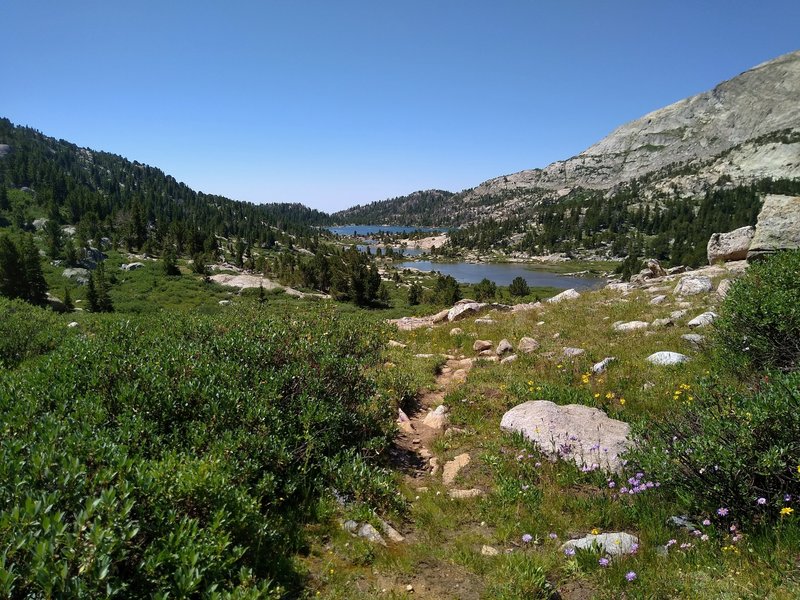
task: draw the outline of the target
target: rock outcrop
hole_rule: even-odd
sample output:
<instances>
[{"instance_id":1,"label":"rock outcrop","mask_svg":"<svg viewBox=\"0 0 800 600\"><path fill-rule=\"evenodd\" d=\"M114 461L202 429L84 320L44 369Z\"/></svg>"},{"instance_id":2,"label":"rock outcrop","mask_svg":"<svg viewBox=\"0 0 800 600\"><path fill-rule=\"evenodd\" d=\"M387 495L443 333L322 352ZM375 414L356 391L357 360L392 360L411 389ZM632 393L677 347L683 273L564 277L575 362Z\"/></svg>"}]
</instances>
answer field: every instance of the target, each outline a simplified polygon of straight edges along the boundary
<instances>
[{"instance_id":1,"label":"rock outcrop","mask_svg":"<svg viewBox=\"0 0 800 600\"><path fill-rule=\"evenodd\" d=\"M756 260L770 254L783 250L791 250L800 249L800 197L777 195L767 195L765 199L758 217L754 235L747 254L747 261Z\"/></svg>"},{"instance_id":2,"label":"rock outcrop","mask_svg":"<svg viewBox=\"0 0 800 600\"><path fill-rule=\"evenodd\" d=\"M755 232L755 228L751 226L746 226L727 233L714 233L709 240L707 246L707 256L709 264L713 264L719 261L725 262L729 261L746 259Z\"/></svg>"}]
</instances>

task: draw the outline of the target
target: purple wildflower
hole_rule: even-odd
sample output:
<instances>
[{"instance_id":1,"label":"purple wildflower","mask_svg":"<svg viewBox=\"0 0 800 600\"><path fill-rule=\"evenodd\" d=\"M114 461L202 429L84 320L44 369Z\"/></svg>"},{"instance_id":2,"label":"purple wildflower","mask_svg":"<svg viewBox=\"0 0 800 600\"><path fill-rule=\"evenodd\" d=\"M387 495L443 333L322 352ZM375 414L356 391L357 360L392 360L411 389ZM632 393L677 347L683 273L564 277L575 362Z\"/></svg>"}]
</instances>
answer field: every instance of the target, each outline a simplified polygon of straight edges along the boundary
<instances>
[{"instance_id":1,"label":"purple wildflower","mask_svg":"<svg viewBox=\"0 0 800 600\"><path fill-rule=\"evenodd\" d=\"M708 526L711 525L711 521L709 519L705 519L702 521L702 525L704 526Z\"/></svg>"},{"instance_id":2,"label":"purple wildflower","mask_svg":"<svg viewBox=\"0 0 800 600\"><path fill-rule=\"evenodd\" d=\"M786 502L790 502L792 500L792 496L790 494L786 494L784 497L784 501Z\"/></svg>"},{"instance_id":3,"label":"purple wildflower","mask_svg":"<svg viewBox=\"0 0 800 600\"><path fill-rule=\"evenodd\" d=\"M530 534L527 533L522 536L522 541L527 544L531 542L533 538L532 538L531 534Z\"/></svg>"},{"instance_id":4,"label":"purple wildflower","mask_svg":"<svg viewBox=\"0 0 800 600\"><path fill-rule=\"evenodd\" d=\"M556 533L552 532L549 534L549 538L553 540L554 540L558 539L558 535Z\"/></svg>"},{"instance_id":5,"label":"purple wildflower","mask_svg":"<svg viewBox=\"0 0 800 600\"><path fill-rule=\"evenodd\" d=\"M729 514L729 510L725 507L721 507L716 511L718 515L724 517L728 515Z\"/></svg>"},{"instance_id":6,"label":"purple wildflower","mask_svg":"<svg viewBox=\"0 0 800 600\"><path fill-rule=\"evenodd\" d=\"M636 579L637 575L634 571L630 571L625 575L626 581L630 582Z\"/></svg>"},{"instance_id":7,"label":"purple wildflower","mask_svg":"<svg viewBox=\"0 0 800 600\"><path fill-rule=\"evenodd\" d=\"M610 562L609 559L604 557L605 558L601 558L598 560L598 564L602 567L608 567Z\"/></svg>"},{"instance_id":8,"label":"purple wildflower","mask_svg":"<svg viewBox=\"0 0 800 600\"><path fill-rule=\"evenodd\" d=\"M767 501L766 502L766 498L762 497L759 497L756 502L757 502L758 505L765 505Z\"/></svg>"},{"instance_id":9,"label":"purple wildflower","mask_svg":"<svg viewBox=\"0 0 800 600\"><path fill-rule=\"evenodd\" d=\"M575 550L573 547L569 547L565 549L564 552L566 556L574 556L576 551Z\"/></svg>"}]
</instances>

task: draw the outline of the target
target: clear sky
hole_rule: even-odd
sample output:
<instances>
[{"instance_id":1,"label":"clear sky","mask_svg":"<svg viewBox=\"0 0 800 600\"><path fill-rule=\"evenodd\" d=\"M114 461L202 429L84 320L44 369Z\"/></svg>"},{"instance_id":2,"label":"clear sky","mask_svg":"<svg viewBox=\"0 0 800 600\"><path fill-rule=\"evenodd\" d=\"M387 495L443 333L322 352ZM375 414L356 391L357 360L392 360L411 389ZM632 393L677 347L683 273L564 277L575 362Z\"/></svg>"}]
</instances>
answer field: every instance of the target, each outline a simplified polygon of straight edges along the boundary
<instances>
[{"instance_id":1,"label":"clear sky","mask_svg":"<svg viewBox=\"0 0 800 600\"><path fill-rule=\"evenodd\" d=\"M625 122L714 85L764 61L800 48L800 0L641 1L499 0L137 0L5 0L0 11L4 29L0 54L0 115L58 138L156 166L198 190L256 202L296 201L328 211L435 187L458 191L494 177L575 155Z\"/></svg>"}]
</instances>

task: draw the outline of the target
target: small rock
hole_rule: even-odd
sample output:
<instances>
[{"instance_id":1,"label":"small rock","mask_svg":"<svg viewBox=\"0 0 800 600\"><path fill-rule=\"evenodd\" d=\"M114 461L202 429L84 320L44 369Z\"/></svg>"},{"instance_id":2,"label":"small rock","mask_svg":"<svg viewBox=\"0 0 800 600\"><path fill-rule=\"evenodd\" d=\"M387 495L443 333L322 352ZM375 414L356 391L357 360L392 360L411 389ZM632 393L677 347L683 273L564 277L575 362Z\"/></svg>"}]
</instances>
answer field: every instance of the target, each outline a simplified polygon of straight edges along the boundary
<instances>
[{"instance_id":1,"label":"small rock","mask_svg":"<svg viewBox=\"0 0 800 600\"><path fill-rule=\"evenodd\" d=\"M347 520L343 522L342 526L344 530L352 534L356 534L358 530L359 526L357 522L353 520Z\"/></svg>"},{"instance_id":2,"label":"small rock","mask_svg":"<svg viewBox=\"0 0 800 600\"><path fill-rule=\"evenodd\" d=\"M606 371L607 368L610 363L617 359L614 357L607 357L592 366L592 372L596 374L600 374Z\"/></svg>"},{"instance_id":3,"label":"small rock","mask_svg":"<svg viewBox=\"0 0 800 600\"><path fill-rule=\"evenodd\" d=\"M423 424L433 429L441 429L447 426L449 420L448 407L443 404L428 413L423 421Z\"/></svg>"},{"instance_id":4,"label":"small rock","mask_svg":"<svg viewBox=\"0 0 800 600\"><path fill-rule=\"evenodd\" d=\"M379 523L385 535L392 541L398 543L404 541L404 537L386 521L382 519L380 519Z\"/></svg>"},{"instance_id":5,"label":"small rock","mask_svg":"<svg viewBox=\"0 0 800 600\"><path fill-rule=\"evenodd\" d=\"M685 334L680 337L695 347L701 347L705 339L705 336L698 334Z\"/></svg>"},{"instance_id":6,"label":"small rock","mask_svg":"<svg viewBox=\"0 0 800 600\"><path fill-rule=\"evenodd\" d=\"M551 303L558 303L567 300L571 300L579 298L580 294L574 289L568 289L546 300L546 302Z\"/></svg>"},{"instance_id":7,"label":"small rock","mask_svg":"<svg viewBox=\"0 0 800 600\"><path fill-rule=\"evenodd\" d=\"M616 331L623 332L634 331L647 328L649 325L649 323L642 321L632 321L630 322L624 322L616 324L612 327Z\"/></svg>"},{"instance_id":8,"label":"small rock","mask_svg":"<svg viewBox=\"0 0 800 600\"><path fill-rule=\"evenodd\" d=\"M406 592L408 592L410 593L414 591L413 585L409 584L406 587Z\"/></svg>"},{"instance_id":9,"label":"small rock","mask_svg":"<svg viewBox=\"0 0 800 600\"><path fill-rule=\"evenodd\" d=\"M555 339L559 339L561 335L560 332L557 332L553 334L552 338Z\"/></svg>"},{"instance_id":10,"label":"small rock","mask_svg":"<svg viewBox=\"0 0 800 600\"><path fill-rule=\"evenodd\" d=\"M499 356L505 353L513 351L513 347L511 343L506 339L502 339L499 343L496 350L496 354Z\"/></svg>"},{"instance_id":11,"label":"small rock","mask_svg":"<svg viewBox=\"0 0 800 600\"><path fill-rule=\"evenodd\" d=\"M443 471L443 483L448 486L453 483L460 470L469 464L471 459L469 453L464 453L457 456L452 460L444 464Z\"/></svg>"},{"instance_id":12,"label":"small rock","mask_svg":"<svg viewBox=\"0 0 800 600\"><path fill-rule=\"evenodd\" d=\"M453 489L448 492L449 497L455 499L468 499L485 496L485 492L482 490L473 488L465 490Z\"/></svg>"},{"instance_id":13,"label":"small rock","mask_svg":"<svg viewBox=\"0 0 800 600\"><path fill-rule=\"evenodd\" d=\"M455 327L451 329L449 333L451 336L455 336L463 334L463 330L459 327Z\"/></svg>"},{"instance_id":14,"label":"small rock","mask_svg":"<svg viewBox=\"0 0 800 600\"><path fill-rule=\"evenodd\" d=\"M649 304L652 305L659 305L666 301L668 296L664 295L657 295L650 300Z\"/></svg>"},{"instance_id":15,"label":"small rock","mask_svg":"<svg viewBox=\"0 0 800 600\"><path fill-rule=\"evenodd\" d=\"M518 347L518 351L526 353L531 353L537 350L540 346L538 341L530 337L522 337L519 342Z\"/></svg>"},{"instance_id":16,"label":"small rock","mask_svg":"<svg viewBox=\"0 0 800 600\"><path fill-rule=\"evenodd\" d=\"M563 350L563 356L567 358L573 358L581 355L585 353L585 350L580 348L566 347Z\"/></svg>"},{"instance_id":17,"label":"small rock","mask_svg":"<svg viewBox=\"0 0 800 600\"><path fill-rule=\"evenodd\" d=\"M487 545L483 545L481 549L481 554L484 556L496 556L500 554L499 550L491 546Z\"/></svg>"},{"instance_id":18,"label":"small rock","mask_svg":"<svg viewBox=\"0 0 800 600\"><path fill-rule=\"evenodd\" d=\"M418 353L420 354L415 354L414 357L420 359L428 359L436 357L438 355L431 353Z\"/></svg>"},{"instance_id":19,"label":"small rock","mask_svg":"<svg viewBox=\"0 0 800 600\"><path fill-rule=\"evenodd\" d=\"M690 521L687 516L672 516L667 519L667 524L677 528L683 529L690 533L698 529L696 525Z\"/></svg>"},{"instance_id":20,"label":"small rock","mask_svg":"<svg viewBox=\"0 0 800 600\"><path fill-rule=\"evenodd\" d=\"M716 294L720 299L724 299L727 295L733 283L731 279L724 279L719 282L716 290Z\"/></svg>"},{"instance_id":21,"label":"small rock","mask_svg":"<svg viewBox=\"0 0 800 600\"><path fill-rule=\"evenodd\" d=\"M588 535L582 538L570 540L563 544L561 548L565 550L569 548L577 549L590 550L597 548L602 554L606 554L613 557L633 553L639 541L637 537L624 532L614 532L595 535Z\"/></svg>"},{"instance_id":22,"label":"small rock","mask_svg":"<svg viewBox=\"0 0 800 600\"><path fill-rule=\"evenodd\" d=\"M703 313L692 319L686 324L690 327L704 327L710 325L718 316L717 314L711 311Z\"/></svg>"},{"instance_id":23,"label":"small rock","mask_svg":"<svg viewBox=\"0 0 800 600\"><path fill-rule=\"evenodd\" d=\"M431 468L431 475L434 476L438 473L439 467L439 462L438 458L434 457L429 460L429 464Z\"/></svg>"},{"instance_id":24,"label":"small rock","mask_svg":"<svg viewBox=\"0 0 800 600\"><path fill-rule=\"evenodd\" d=\"M397 341L393 340L389 340L386 345L391 348L405 348L408 346L407 345Z\"/></svg>"},{"instance_id":25,"label":"small rock","mask_svg":"<svg viewBox=\"0 0 800 600\"><path fill-rule=\"evenodd\" d=\"M699 294L709 292L713 289L711 277L696 275L688 275L681 278L681 279L675 288L673 293L677 296L686 296Z\"/></svg>"},{"instance_id":26,"label":"small rock","mask_svg":"<svg viewBox=\"0 0 800 600\"><path fill-rule=\"evenodd\" d=\"M500 358L490 351L488 351L486 355L480 356L479 356L478 360L490 362L498 362Z\"/></svg>"},{"instance_id":27,"label":"small rock","mask_svg":"<svg viewBox=\"0 0 800 600\"><path fill-rule=\"evenodd\" d=\"M75 321L71 322L68 325L69 328L74 328L79 326L78 322L73 322Z\"/></svg>"},{"instance_id":28,"label":"small rock","mask_svg":"<svg viewBox=\"0 0 800 600\"><path fill-rule=\"evenodd\" d=\"M685 309L680 309L682 310L677 310L670 313L670 319L674 321L680 320L682 318L687 314L687 310Z\"/></svg>"},{"instance_id":29,"label":"small rock","mask_svg":"<svg viewBox=\"0 0 800 600\"><path fill-rule=\"evenodd\" d=\"M650 363L661 366L670 366L679 364L691 360L686 356L677 352L661 351L652 354L645 359Z\"/></svg>"},{"instance_id":30,"label":"small rock","mask_svg":"<svg viewBox=\"0 0 800 600\"><path fill-rule=\"evenodd\" d=\"M667 274L667 275L671 275L680 274L687 272L687 267L683 265L672 267L666 270Z\"/></svg>"},{"instance_id":31,"label":"small rock","mask_svg":"<svg viewBox=\"0 0 800 600\"><path fill-rule=\"evenodd\" d=\"M483 357L496 356L495 352L491 349L487 349L482 351L478 353L479 357Z\"/></svg>"},{"instance_id":32,"label":"small rock","mask_svg":"<svg viewBox=\"0 0 800 600\"><path fill-rule=\"evenodd\" d=\"M516 361L518 357L516 354L512 354L508 356L503 358L500 362L502 364L508 364Z\"/></svg>"},{"instance_id":33,"label":"small rock","mask_svg":"<svg viewBox=\"0 0 800 600\"><path fill-rule=\"evenodd\" d=\"M227 306L231 304L231 301L229 300L221 300L217 303L221 306Z\"/></svg>"},{"instance_id":34,"label":"small rock","mask_svg":"<svg viewBox=\"0 0 800 600\"><path fill-rule=\"evenodd\" d=\"M479 318L475 320L475 324L478 325L492 325L496 323L497 322L493 319L486 317L484 318Z\"/></svg>"},{"instance_id":35,"label":"small rock","mask_svg":"<svg viewBox=\"0 0 800 600\"><path fill-rule=\"evenodd\" d=\"M493 342L486 340L476 340L473 345L473 350L477 352L482 352L480 351L491 349L493 346Z\"/></svg>"},{"instance_id":36,"label":"small rock","mask_svg":"<svg viewBox=\"0 0 800 600\"><path fill-rule=\"evenodd\" d=\"M672 326L675 324L671 318L662 318L660 319L655 319L651 325L656 328L659 328Z\"/></svg>"}]
</instances>

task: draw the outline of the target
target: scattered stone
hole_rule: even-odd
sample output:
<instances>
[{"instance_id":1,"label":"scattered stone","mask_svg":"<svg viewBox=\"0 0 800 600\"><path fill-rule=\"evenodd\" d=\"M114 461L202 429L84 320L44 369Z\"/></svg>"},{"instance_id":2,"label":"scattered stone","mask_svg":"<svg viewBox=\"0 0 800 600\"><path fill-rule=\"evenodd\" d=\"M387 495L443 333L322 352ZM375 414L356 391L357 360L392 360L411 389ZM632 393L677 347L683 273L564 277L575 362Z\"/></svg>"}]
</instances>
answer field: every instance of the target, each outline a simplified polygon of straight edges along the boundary
<instances>
[{"instance_id":1,"label":"scattered stone","mask_svg":"<svg viewBox=\"0 0 800 600\"><path fill-rule=\"evenodd\" d=\"M398 543L403 542L405 538L385 520L381 519L380 518L379 523L384 534L392 541Z\"/></svg>"},{"instance_id":2,"label":"scattered stone","mask_svg":"<svg viewBox=\"0 0 800 600\"><path fill-rule=\"evenodd\" d=\"M408 346L407 345L397 341L393 340L389 340L386 345L391 348L405 348Z\"/></svg>"},{"instance_id":3,"label":"scattered stone","mask_svg":"<svg viewBox=\"0 0 800 600\"><path fill-rule=\"evenodd\" d=\"M670 319L674 321L680 320L682 318L686 315L688 311L685 309L682 309L674 311L670 314Z\"/></svg>"},{"instance_id":4,"label":"scattered stone","mask_svg":"<svg viewBox=\"0 0 800 600\"><path fill-rule=\"evenodd\" d=\"M475 324L478 325L492 325L496 323L497 322L493 319L486 317L482 318L478 318L475 320Z\"/></svg>"},{"instance_id":5,"label":"scattered stone","mask_svg":"<svg viewBox=\"0 0 800 600\"><path fill-rule=\"evenodd\" d=\"M231 304L231 301L229 300L221 300L217 303L221 306L227 306Z\"/></svg>"},{"instance_id":6,"label":"scattered stone","mask_svg":"<svg viewBox=\"0 0 800 600\"><path fill-rule=\"evenodd\" d=\"M559 406L549 401L528 401L513 408L504 414L501 421L501 429L512 432L519 432L549 457L570 460L580 467L597 468L607 471L618 471L622 465L620 456L632 446L629 437L630 428L627 423L610 418L600 409L574 404Z\"/></svg>"},{"instance_id":7,"label":"scattered stone","mask_svg":"<svg viewBox=\"0 0 800 600\"><path fill-rule=\"evenodd\" d=\"M413 585L409 584L406 587L406 592L412 593L414 590Z\"/></svg>"},{"instance_id":8,"label":"scattered stone","mask_svg":"<svg viewBox=\"0 0 800 600\"><path fill-rule=\"evenodd\" d=\"M709 325L718 317L717 313L711 311L703 313L692 319L686 324L690 327L704 327Z\"/></svg>"},{"instance_id":9,"label":"scattered stone","mask_svg":"<svg viewBox=\"0 0 800 600\"><path fill-rule=\"evenodd\" d=\"M559 339L561 335L560 332L557 332L553 334L552 338L555 339Z\"/></svg>"},{"instance_id":10,"label":"scattered stone","mask_svg":"<svg viewBox=\"0 0 800 600\"><path fill-rule=\"evenodd\" d=\"M689 343L693 346L697 348L701 347L705 339L705 336L698 334L685 334L680 337Z\"/></svg>"},{"instance_id":11,"label":"scattered stone","mask_svg":"<svg viewBox=\"0 0 800 600\"><path fill-rule=\"evenodd\" d=\"M678 266L672 267L666 270L667 274L667 275L671 275L680 274L687 272L688 268L683 265Z\"/></svg>"},{"instance_id":12,"label":"scattered stone","mask_svg":"<svg viewBox=\"0 0 800 600\"><path fill-rule=\"evenodd\" d=\"M652 327L659 328L672 326L675 324L671 318L659 318L661 319L656 319L651 323Z\"/></svg>"},{"instance_id":13,"label":"scattered stone","mask_svg":"<svg viewBox=\"0 0 800 600\"><path fill-rule=\"evenodd\" d=\"M698 530L697 526L689 520L688 516L672 516L667 519L667 524L677 528L682 529L690 533Z\"/></svg>"},{"instance_id":14,"label":"scattered stone","mask_svg":"<svg viewBox=\"0 0 800 600\"><path fill-rule=\"evenodd\" d=\"M487 353L486 355L478 357L478 360L490 362L499 362L499 357L495 355L490 351L486 351Z\"/></svg>"},{"instance_id":15,"label":"scattered stone","mask_svg":"<svg viewBox=\"0 0 800 600\"><path fill-rule=\"evenodd\" d=\"M580 294L574 289L568 289L546 300L546 302L551 303L558 303L567 300L571 300L579 298Z\"/></svg>"},{"instance_id":16,"label":"scattered stone","mask_svg":"<svg viewBox=\"0 0 800 600\"><path fill-rule=\"evenodd\" d=\"M466 370L462 369L458 369L454 371L451 377L451 381L459 383L463 383L467 378L467 374Z\"/></svg>"},{"instance_id":17,"label":"scattered stone","mask_svg":"<svg viewBox=\"0 0 800 600\"><path fill-rule=\"evenodd\" d=\"M652 305L659 305L663 303L663 302L667 300L667 296L665 295L657 295L650 300L649 304Z\"/></svg>"},{"instance_id":18,"label":"scattered stone","mask_svg":"<svg viewBox=\"0 0 800 600\"><path fill-rule=\"evenodd\" d=\"M449 497L453 499L470 499L485 496L485 491L478 489L474 488L465 490L453 489L448 492Z\"/></svg>"},{"instance_id":19,"label":"scattered stone","mask_svg":"<svg viewBox=\"0 0 800 600\"><path fill-rule=\"evenodd\" d=\"M469 464L471 459L470 455L466 452L455 457L450 461L446 462L443 468L443 483L448 486L453 483L460 470Z\"/></svg>"},{"instance_id":20,"label":"scattered stone","mask_svg":"<svg viewBox=\"0 0 800 600\"><path fill-rule=\"evenodd\" d=\"M727 233L714 233L710 238L707 245L707 256L709 265L719 261L723 262L746 259L753 238L755 234L755 228L752 226L745 226Z\"/></svg>"},{"instance_id":21,"label":"scattered stone","mask_svg":"<svg viewBox=\"0 0 800 600\"><path fill-rule=\"evenodd\" d=\"M733 283L731 279L724 279L719 282L716 290L716 294L720 299L724 299L727 295Z\"/></svg>"},{"instance_id":22,"label":"scattered stone","mask_svg":"<svg viewBox=\"0 0 800 600\"><path fill-rule=\"evenodd\" d=\"M761 210L758 216L754 235L747 256L748 261L757 260L767 255L783 250L791 250L800 248L800 196L766 195Z\"/></svg>"},{"instance_id":23,"label":"scattered stone","mask_svg":"<svg viewBox=\"0 0 800 600\"><path fill-rule=\"evenodd\" d=\"M483 545L481 549L481 554L484 556L496 556L500 554L499 550L491 546L487 545Z\"/></svg>"},{"instance_id":24,"label":"scattered stone","mask_svg":"<svg viewBox=\"0 0 800 600\"><path fill-rule=\"evenodd\" d=\"M606 285L606 289L614 291L625 293L629 292L633 287L630 283L626 282L611 282Z\"/></svg>"},{"instance_id":25,"label":"scattered stone","mask_svg":"<svg viewBox=\"0 0 800 600\"><path fill-rule=\"evenodd\" d=\"M638 545L639 541L636 536L623 532L613 532L594 535L588 535L582 538L570 540L564 543L561 548L565 550L570 548L575 549L588 550L597 549L603 554L614 557L634 553Z\"/></svg>"},{"instance_id":26,"label":"scattered stone","mask_svg":"<svg viewBox=\"0 0 800 600\"><path fill-rule=\"evenodd\" d=\"M652 354L645 359L650 363L661 366L670 366L679 364L691 360L686 356L677 352L665 351L661 351Z\"/></svg>"},{"instance_id":27,"label":"scattered stone","mask_svg":"<svg viewBox=\"0 0 800 600\"><path fill-rule=\"evenodd\" d=\"M496 356L495 352L491 349L487 349L480 352L478 354L479 357L483 357Z\"/></svg>"},{"instance_id":28,"label":"scattered stone","mask_svg":"<svg viewBox=\"0 0 800 600\"><path fill-rule=\"evenodd\" d=\"M585 350L580 348L566 347L563 350L563 356L567 358L573 358L581 355L585 353Z\"/></svg>"},{"instance_id":29,"label":"scattered stone","mask_svg":"<svg viewBox=\"0 0 800 600\"><path fill-rule=\"evenodd\" d=\"M451 336L455 336L463 334L463 330L459 327L455 327L451 329L449 333Z\"/></svg>"},{"instance_id":30,"label":"scattered stone","mask_svg":"<svg viewBox=\"0 0 800 600\"><path fill-rule=\"evenodd\" d=\"M634 331L647 328L649 325L649 323L642 321L632 321L628 322L614 323L613 328L615 331L622 332Z\"/></svg>"},{"instance_id":31,"label":"scattered stone","mask_svg":"<svg viewBox=\"0 0 800 600\"><path fill-rule=\"evenodd\" d=\"M449 423L448 407L443 404L428 413L423 421L423 424L432 429L444 429Z\"/></svg>"},{"instance_id":32,"label":"scattered stone","mask_svg":"<svg viewBox=\"0 0 800 600\"><path fill-rule=\"evenodd\" d=\"M132 263L122 264L119 269L128 272L143 268L145 265L141 262L134 262Z\"/></svg>"},{"instance_id":33,"label":"scattered stone","mask_svg":"<svg viewBox=\"0 0 800 600\"><path fill-rule=\"evenodd\" d=\"M476 340L473 345L473 350L477 352L493 348L493 342L486 340Z\"/></svg>"},{"instance_id":34,"label":"scattered stone","mask_svg":"<svg viewBox=\"0 0 800 600\"><path fill-rule=\"evenodd\" d=\"M508 364L514 362L519 358L516 354L512 354L510 355L505 357L501 360L500 361L501 364Z\"/></svg>"},{"instance_id":35,"label":"scattered stone","mask_svg":"<svg viewBox=\"0 0 800 600\"><path fill-rule=\"evenodd\" d=\"M80 268L67 268L62 272L62 276L69 279L73 279L80 285L86 285L88 282L90 272L88 269Z\"/></svg>"},{"instance_id":36,"label":"scattered stone","mask_svg":"<svg viewBox=\"0 0 800 600\"><path fill-rule=\"evenodd\" d=\"M431 468L431 475L434 476L438 473L439 467L439 462L438 458L434 457L429 460L429 464Z\"/></svg>"},{"instance_id":37,"label":"scattered stone","mask_svg":"<svg viewBox=\"0 0 800 600\"><path fill-rule=\"evenodd\" d=\"M658 260L654 259L648 259L646 262L646 269L650 272L650 276L654 278L659 277L664 277L667 273L660 264Z\"/></svg>"},{"instance_id":38,"label":"scattered stone","mask_svg":"<svg viewBox=\"0 0 800 600\"><path fill-rule=\"evenodd\" d=\"M418 359L428 359L433 358L437 356L436 354L428 353L418 353L420 354L415 354L414 357Z\"/></svg>"},{"instance_id":39,"label":"scattered stone","mask_svg":"<svg viewBox=\"0 0 800 600\"><path fill-rule=\"evenodd\" d=\"M499 356L505 353L513 351L513 347L511 343L506 339L502 339L499 343L496 350L497 355Z\"/></svg>"},{"instance_id":40,"label":"scattered stone","mask_svg":"<svg viewBox=\"0 0 800 600\"><path fill-rule=\"evenodd\" d=\"M598 374L604 373L610 363L617 359L614 357L606 357L601 361L593 365L592 370L593 373Z\"/></svg>"},{"instance_id":41,"label":"scattered stone","mask_svg":"<svg viewBox=\"0 0 800 600\"><path fill-rule=\"evenodd\" d=\"M78 322L73 322L75 321L68 323L68 328L74 328L79 326Z\"/></svg>"},{"instance_id":42,"label":"scattered stone","mask_svg":"<svg viewBox=\"0 0 800 600\"><path fill-rule=\"evenodd\" d=\"M347 520L342 523L343 529L348 532L352 534L356 534L360 525L356 521L352 520Z\"/></svg>"},{"instance_id":43,"label":"scattered stone","mask_svg":"<svg viewBox=\"0 0 800 600\"><path fill-rule=\"evenodd\" d=\"M531 353L537 350L540 346L538 341L530 337L522 337L519 342L518 347L518 351L526 353Z\"/></svg>"},{"instance_id":44,"label":"scattered stone","mask_svg":"<svg viewBox=\"0 0 800 600\"><path fill-rule=\"evenodd\" d=\"M674 290L674 295L679 296L687 296L710 292L712 289L712 281L710 277L697 275L688 275L681 278Z\"/></svg>"}]
</instances>

